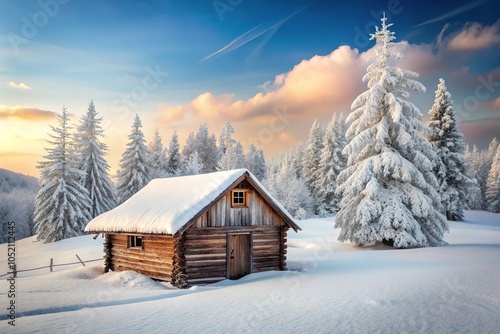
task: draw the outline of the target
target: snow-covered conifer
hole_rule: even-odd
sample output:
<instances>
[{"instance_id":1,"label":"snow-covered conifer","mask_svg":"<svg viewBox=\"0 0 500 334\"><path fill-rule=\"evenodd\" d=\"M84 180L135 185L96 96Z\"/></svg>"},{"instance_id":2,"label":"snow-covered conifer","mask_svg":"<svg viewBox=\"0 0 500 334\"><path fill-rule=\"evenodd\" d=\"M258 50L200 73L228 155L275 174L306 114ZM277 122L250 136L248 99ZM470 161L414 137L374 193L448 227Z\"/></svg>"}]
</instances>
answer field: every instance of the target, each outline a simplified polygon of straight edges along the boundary
<instances>
[{"instance_id":1,"label":"snow-covered conifer","mask_svg":"<svg viewBox=\"0 0 500 334\"><path fill-rule=\"evenodd\" d=\"M84 173L76 168L76 159L69 149L72 144L70 131L71 127L68 123L68 112L64 106L62 112L58 117L58 127L51 126L53 134L49 134L52 139L47 142L53 147L46 149L48 154L44 156L45 161L39 162L40 175L39 182L41 187L36 197L35 226L38 234L37 239L49 243L83 234L85 226L92 217L90 213L91 204L88 191L79 182Z\"/></svg>"},{"instance_id":2,"label":"snow-covered conifer","mask_svg":"<svg viewBox=\"0 0 500 334\"><path fill-rule=\"evenodd\" d=\"M240 142L235 141L226 146L225 151L221 158L219 162L220 170L229 170L241 168L245 168L245 155L244 157L242 146Z\"/></svg>"},{"instance_id":3,"label":"snow-covered conifer","mask_svg":"<svg viewBox=\"0 0 500 334\"><path fill-rule=\"evenodd\" d=\"M318 178L315 186L318 191L319 209L320 214L330 214L339 211L340 196L335 193L337 186L337 178L341 171L345 169L347 163L347 159L342 152L346 144L344 122L339 116L334 115L327 127L325 132L318 170Z\"/></svg>"},{"instance_id":4,"label":"snow-covered conifer","mask_svg":"<svg viewBox=\"0 0 500 334\"><path fill-rule=\"evenodd\" d=\"M187 162L187 161L192 153L196 150L195 135L193 132L190 132L183 147L182 152L183 160Z\"/></svg>"},{"instance_id":5,"label":"snow-covered conifer","mask_svg":"<svg viewBox=\"0 0 500 334\"><path fill-rule=\"evenodd\" d=\"M387 18L383 16L381 29L377 28L371 39L377 39L374 61L368 68L363 80L367 82L368 90L357 97L352 105L352 111L347 120L350 124L346 134L349 142L343 152L348 155L348 166L338 177L339 186L337 190L342 196L340 210L336 216L336 227L342 228L338 240L343 241L349 240L357 245L364 245L385 240L398 248L433 246L445 244L442 238L444 233L448 228L447 222L441 211L440 197L436 190L437 182L432 170L432 162L436 157L431 144L422 134L429 134L429 129L420 119L422 114L414 104L408 101L409 91L423 92L426 88L416 80L419 74L389 64L389 58L399 59L402 55L395 50L394 35L389 29L392 24L386 24Z\"/></svg>"},{"instance_id":6,"label":"snow-covered conifer","mask_svg":"<svg viewBox=\"0 0 500 334\"><path fill-rule=\"evenodd\" d=\"M177 132L175 130L169 143L168 151L167 168L167 172L169 176L177 176L181 174L182 170L182 158L179 150L180 148Z\"/></svg>"},{"instance_id":7,"label":"snow-covered conifer","mask_svg":"<svg viewBox=\"0 0 500 334\"><path fill-rule=\"evenodd\" d=\"M444 211L448 220L459 221L463 220L463 210L468 207L467 197L469 196L468 190L476 183L466 173L466 165L464 155L464 150L465 146L462 134L457 127L451 94L447 90L444 79L440 79L435 96L434 104L429 111L431 118L428 124L432 131L429 140L433 146L437 156L436 164L434 170L439 185L438 190L441 197L441 201Z\"/></svg>"},{"instance_id":8,"label":"snow-covered conifer","mask_svg":"<svg viewBox=\"0 0 500 334\"><path fill-rule=\"evenodd\" d=\"M311 193L317 204L319 204L319 190L317 187L320 177L318 169L321 157L321 153L323 146L324 128L316 119L310 129L304 152L302 159L302 174L307 185Z\"/></svg>"},{"instance_id":9,"label":"snow-covered conifer","mask_svg":"<svg viewBox=\"0 0 500 334\"><path fill-rule=\"evenodd\" d=\"M138 115L136 115L132 126L132 130L128 137L129 141L120 161L120 168L118 176L117 193L118 203L122 203L144 187L151 179L150 173L151 173L148 156L148 152L144 135L141 129L142 125L141 121Z\"/></svg>"},{"instance_id":10,"label":"snow-covered conifer","mask_svg":"<svg viewBox=\"0 0 500 334\"><path fill-rule=\"evenodd\" d=\"M218 167L219 153L216 143L216 138L214 134L209 134L208 127L206 123L201 124L195 137L194 144L194 148L197 152L203 165L202 173L209 173L217 171Z\"/></svg>"},{"instance_id":11,"label":"snow-covered conifer","mask_svg":"<svg viewBox=\"0 0 500 334\"><path fill-rule=\"evenodd\" d=\"M234 134L234 130L230 123L231 122L226 122L226 123L220 134L219 139L219 144L220 156L222 157L226 151L228 147L235 145L235 141L232 137L232 134Z\"/></svg>"},{"instance_id":12,"label":"snow-covered conifer","mask_svg":"<svg viewBox=\"0 0 500 334\"><path fill-rule=\"evenodd\" d=\"M116 201L113 184L109 175L109 166L105 158L108 149L106 144L102 143L101 139L104 135L104 131L101 125L102 121L102 117L98 117L93 101L91 101L86 114L81 117L77 130L77 138L78 142L77 146L78 164L77 168L85 173L81 179L81 184L87 189L92 204L90 212L92 218L112 209L116 206Z\"/></svg>"},{"instance_id":13,"label":"snow-covered conifer","mask_svg":"<svg viewBox=\"0 0 500 334\"><path fill-rule=\"evenodd\" d=\"M155 129L154 135L152 140L149 144L149 158L151 170L151 178L161 178L167 176L167 157L166 150L163 144L162 139L159 133L158 129Z\"/></svg>"},{"instance_id":14,"label":"snow-covered conifer","mask_svg":"<svg viewBox=\"0 0 500 334\"><path fill-rule=\"evenodd\" d=\"M203 164L201 160L197 151L196 150L191 153L191 154L188 159L186 165L184 175L195 175L200 174L203 170Z\"/></svg>"},{"instance_id":15,"label":"snow-covered conifer","mask_svg":"<svg viewBox=\"0 0 500 334\"><path fill-rule=\"evenodd\" d=\"M475 182L467 191L467 195L468 205L470 209L477 210L482 210L484 207L484 199L479 182L482 178L483 169L482 167L483 163L482 156L474 144L473 149L471 152L468 145L467 145L465 150L466 172Z\"/></svg>"},{"instance_id":16,"label":"snow-covered conifer","mask_svg":"<svg viewBox=\"0 0 500 334\"><path fill-rule=\"evenodd\" d=\"M496 213L500 213L500 146L497 145L497 150L492 162L488 177L487 184L486 196L487 210Z\"/></svg>"},{"instance_id":17,"label":"snow-covered conifer","mask_svg":"<svg viewBox=\"0 0 500 334\"><path fill-rule=\"evenodd\" d=\"M297 176L293 163L295 152L291 151L288 153L283 153L277 158L270 161L266 174L266 178L263 183L268 191L297 219L306 217L312 215L314 201L303 178Z\"/></svg>"},{"instance_id":18,"label":"snow-covered conifer","mask_svg":"<svg viewBox=\"0 0 500 334\"><path fill-rule=\"evenodd\" d=\"M245 157L246 164L245 165L248 170L255 176L260 180L264 180L266 171L266 166L264 154L261 148L257 149L256 148L253 143L250 145Z\"/></svg>"}]
</instances>

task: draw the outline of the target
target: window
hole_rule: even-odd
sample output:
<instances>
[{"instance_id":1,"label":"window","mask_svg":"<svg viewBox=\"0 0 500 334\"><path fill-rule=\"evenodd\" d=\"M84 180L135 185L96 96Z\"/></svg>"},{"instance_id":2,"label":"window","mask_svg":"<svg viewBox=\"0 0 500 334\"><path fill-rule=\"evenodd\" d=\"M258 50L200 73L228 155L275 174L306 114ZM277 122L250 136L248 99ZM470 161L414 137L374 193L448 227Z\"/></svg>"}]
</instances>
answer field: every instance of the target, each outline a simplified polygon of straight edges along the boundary
<instances>
[{"instance_id":1,"label":"window","mask_svg":"<svg viewBox=\"0 0 500 334\"><path fill-rule=\"evenodd\" d=\"M249 204L247 204L246 191L244 190L233 190L232 193L232 199L231 204L232 202L232 207L245 207Z\"/></svg>"},{"instance_id":2,"label":"window","mask_svg":"<svg viewBox=\"0 0 500 334\"><path fill-rule=\"evenodd\" d=\"M143 245L143 243L142 236L128 236L128 248L142 249Z\"/></svg>"}]
</instances>

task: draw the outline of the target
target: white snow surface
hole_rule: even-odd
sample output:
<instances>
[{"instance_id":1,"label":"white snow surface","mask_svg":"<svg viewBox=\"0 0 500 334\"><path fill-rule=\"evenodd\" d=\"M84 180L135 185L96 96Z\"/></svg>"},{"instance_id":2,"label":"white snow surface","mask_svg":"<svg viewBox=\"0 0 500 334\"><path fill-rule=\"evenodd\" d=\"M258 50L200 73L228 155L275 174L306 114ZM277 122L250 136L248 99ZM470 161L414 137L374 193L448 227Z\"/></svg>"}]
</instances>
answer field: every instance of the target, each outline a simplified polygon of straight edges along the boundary
<instances>
[{"instance_id":1,"label":"white snow surface","mask_svg":"<svg viewBox=\"0 0 500 334\"><path fill-rule=\"evenodd\" d=\"M193 286L183 291L131 271L103 273L103 263L95 262L84 266L55 267L51 274L47 269L20 273L16 281L16 312L15 327L9 325L6 316L8 283L4 276L0 281L1 308L0 333L281 333L498 333L500 320L500 215L479 211L465 211L465 222L450 222L450 232L445 238L450 246L415 249L393 249L383 245L360 248L336 242L340 229L333 229L333 218L302 220L302 232L288 235L288 270L251 274L236 281L226 280L214 284ZM52 257L55 264L76 261L75 253L85 260L102 257L102 237L95 240L89 235L47 244L36 242L34 237L16 242L16 257L19 270L46 265ZM0 275L7 271L6 255L0 258ZM7 254L7 244L1 244L0 254Z\"/></svg>"},{"instance_id":2,"label":"white snow surface","mask_svg":"<svg viewBox=\"0 0 500 334\"><path fill-rule=\"evenodd\" d=\"M293 222L294 220L286 210L269 194L255 177L246 169L231 170L205 174L155 179L151 181L142 189L122 204L90 221L85 228L85 232L120 232L166 234L174 234L187 224L192 218L213 201L247 171L252 179Z\"/></svg>"}]
</instances>

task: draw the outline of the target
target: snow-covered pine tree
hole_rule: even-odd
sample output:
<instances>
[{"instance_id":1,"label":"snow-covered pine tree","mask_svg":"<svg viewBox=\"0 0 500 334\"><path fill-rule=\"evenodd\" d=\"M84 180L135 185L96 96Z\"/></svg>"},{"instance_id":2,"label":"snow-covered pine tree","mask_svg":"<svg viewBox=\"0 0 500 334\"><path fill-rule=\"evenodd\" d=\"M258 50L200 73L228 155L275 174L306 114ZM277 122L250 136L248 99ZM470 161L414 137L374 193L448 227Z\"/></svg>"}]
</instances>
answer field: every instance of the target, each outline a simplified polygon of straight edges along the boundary
<instances>
[{"instance_id":1,"label":"snow-covered pine tree","mask_svg":"<svg viewBox=\"0 0 500 334\"><path fill-rule=\"evenodd\" d=\"M295 153L292 149L290 152L281 154L278 158L273 159L269 162L266 177L263 182L267 190L297 219L303 219L312 214L314 201L303 178L297 176L293 161L295 158Z\"/></svg>"},{"instance_id":2,"label":"snow-covered pine tree","mask_svg":"<svg viewBox=\"0 0 500 334\"><path fill-rule=\"evenodd\" d=\"M335 213L339 211L340 196L335 193L337 186L337 178L341 171L345 169L347 163L347 159L342 152L346 145L344 122L339 116L334 115L328 125L325 132L318 170L318 178L315 186L318 191L318 199L320 203L319 212L322 215Z\"/></svg>"},{"instance_id":3,"label":"snow-covered pine tree","mask_svg":"<svg viewBox=\"0 0 500 334\"><path fill-rule=\"evenodd\" d=\"M177 176L181 175L182 171L182 158L179 150L180 148L178 138L177 131L174 132L169 143L168 151L167 168L167 172L169 176Z\"/></svg>"},{"instance_id":4,"label":"snow-covered pine tree","mask_svg":"<svg viewBox=\"0 0 500 334\"><path fill-rule=\"evenodd\" d=\"M245 168L245 155L244 157L242 146L240 142L235 141L226 143L225 151L221 158L219 162L220 170L229 170L241 168Z\"/></svg>"},{"instance_id":5,"label":"snow-covered pine tree","mask_svg":"<svg viewBox=\"0 0 500 334\"><path fill-rule=\"evenodd\" d=\"M234 130L229 121L227 121L219 136L219 145L220 157L222 157L225 153L228 147L233 146L235 145L235 141L232 137L232 134L234 134Z\"/></svg>"},{"instance_id":6,"label":"snow-covered pine tree","mask_svg":"<svg viewBox=\"0 0 500 334\"><path fill-rule=\"evenodd\" d=\"M196 150L192 152L187 161L184 173L184 175L196 175L201 173L203 169L203 164L201 160L197 151Z\"/></svg>"},{"instance_id":7,"label":"snow-covered pine tree","mask_svg":"<svg viewBox=\"0 0 500 334\"><path fill-rule=\"evenodd\" d=\"M321 151L323 147L324 128L316 119L311 126L302 159L302 174L307 185L315 201L315 212L319 204L319 189L317 188L320 177L318 170L319 164L321 157Z\"/></svg>"},{"instance_id":8,"label":"snow-covered pine tree","mask_svg":"<svg viewBox=\"0 0 500 334\"><path fill-rule=\"evenodd\" d=\"M497 146L497 150L492 162L488 177L486 195L487 210L496 213L500 213L500 146Z\"/></svg>"},{"instance_id":9,"label":"snow-covered pine tree","mask_svg":"<svg viewBox=\"0 0 500 334\"><path fill-rule=\"evenodd\" d=\"M257 149L252 142L249 147L245 157L245 161L246 161L245 165L248 170L261 181L265 178L266 166L264 154L261 148Z\"/></svg>"},{"instance_id":10,"label":"snow-covered pine tree","mask_svg":"<svg viewBox=\"0 0 500 334\"><path fill-rule=\"evenodd\" d=\"M132 126L132 130L128 137L130 141L127 143L126 148L121 158L116 191L117 195L118 203L122 203L128 199L146 185L151 179L150 173L151 173L150 163L148 157L148 152L144 135L141 129L142 125L141 121L138 115L136 115Z\"/></svg>"},{"instance_id":11,"label":"snow-covered pine tree","mask_svg":"<svg viewBox=\"0 0 500 334\"><path fill-rule=\"evenodd\" d=\"M191 154L196 150L195 135L193 132L190 132L183 147L182 152L183 160L187 162Z\"/></svg>"},{"instance_id":12,"label":"snow-covered pine tree","mask_svg":"<svg viewBox=\"0 0 500 334\"><path fill-rule=\"evenodd\" d=\"M104 136L104 131L101 125L103 117L99 117L92 100L88 108L87 113L82 116L78 125L76 137L78 141L77 149L78 161L78 169L84 172L81 183L87 190L92 204L90 212L92 218L97 216L112 209L116 206L116 201L113 184L109 175L109 166L105 158L108 149L107 145L100 141Z\"/></svg>"},{"instance_id":13,"label":"snow-covered pine tree","mask_svg":"<svg viewBox=\"0 0 500 334\"><path fill-rule=\"evenodd\" d=\"M499 144L495 136L491 141L488 146L486 150L481 152L482 165L482 169L480 174L480 178L477 179L480 185L484 201L482 209L487 209L487 204L486 197L488 178L496 151Z\"/></svg>"},{"instance_id":14,"label":"snow-covered pine tree","mask_svg":"<svg viewBox=\"0 0 500 334\"><path fill-rule=\"evenodd\" d=\"M369 66L363 80L368 84L368 90L357 97L352 105L352 112L346 120L351 123L346 135L350 140L343 153L348 155L348 167L338 176L339 185L338 190L342 197L339 211L336 216L336 226L341 228L339 241L349 240L357 245L364 245L376 242L385 241L398 248L434 246L446 244L441 237L448 228L447 222L441 211L440 197L436 190L437 182L432 169L436 156L430 143L422 134L429 134L429 129L420 119L422 115L418 108L408 100L409 91L425 92L425 87L416 80L418 74L401 68L390 66L389 62L390 58L399 59L403 56L394 49L398 44L392 42L395 38L384 14L381 30L377 27L370 39L376 39L374 62Z\"/></svg>"},{"instance_id":15,"label":"snow-covered pine tree","mask_svg":"<svg viewBox=\"0 0 500 334\"><path fill-rule=\"evenodd\" d=\"M432 131L429 140L433 146L437 156L436 164L434 170L439 186L438 191L441 197L441 201L444 211L448 220L457 221L463 220L463 210L468 207L467 197L469 196L468 190L477 183L466 174L466 164L464 156L464 150L465 146L462 134L457 127L455 116L455 112L452 106L453 102L445 84L445 80L441 78L439 81L438 88L435 94L434 104L428 112L431 117L428 124Z\"/></svg>"},{"instance_id":16,"label":"snow-covered pine tree","mask_svg":"<svg viewBox=\"0 0 500 334\"><path fill-rule=\"evenodd\" d=\"M85 226L92 218L90 212L91 204L88 191L78 182L85 173L75 168L76 159L69 149L72 144L70 131L71 127L68 122L68 110L63 106L62 112L58 117L58 127L51 126L53 134L48 134L52 139L47 141L53 147L46 149L48 154L44 156L45 161L39 162L40 175L39 182L41 187L36 197L35 222L35 227L38 233L37 240L44 240L45 244L84 234L83 233Z\"/></svg>"},{"instance_id":17,"label":"snow-covered pine tree","mask_svg":"<svg viewBox=\"0 0 500 334\"><path fill-rule=\"evenodd\" d=\"M162 139L159 133L158 129L155 129L154 135L152 140L149 144L148 151L149 149L149 158L151 170L150 174L151 178L161 178L167 176L167 157L166 150L163 144Z\"/></svg>"},{"instance_id":18,"label":"snow-covered pine tree","mask_svg":"<svg viewBox=\"0 0 500 334\"><path fill-rule=\"evenodd\" d=\"M206 123L200 124L200 126L194 140L194 148L197 152L203 165L202 173L209 173L217 171L218 167L219 155L219 151L216 144L216 138L214 134L209 134L208 127Z\"/></svg>"},{"instance_id":19,"label":"snow-covered pine tree","mask_svg":"<svg viewBox=\"0 0 500 334\"><path fill-rule=\"evenodd\" d=\"M467 191L467 195L468 205L470 209L475 210L482 210L484 207L484 199L479 182L481 178L483 160L482 159L482 155L474 144L472 152L470 150L468 144L465 151L466 172L471 178L475 180L474 185L470 187Z\"/></svg>"}]
</instances>

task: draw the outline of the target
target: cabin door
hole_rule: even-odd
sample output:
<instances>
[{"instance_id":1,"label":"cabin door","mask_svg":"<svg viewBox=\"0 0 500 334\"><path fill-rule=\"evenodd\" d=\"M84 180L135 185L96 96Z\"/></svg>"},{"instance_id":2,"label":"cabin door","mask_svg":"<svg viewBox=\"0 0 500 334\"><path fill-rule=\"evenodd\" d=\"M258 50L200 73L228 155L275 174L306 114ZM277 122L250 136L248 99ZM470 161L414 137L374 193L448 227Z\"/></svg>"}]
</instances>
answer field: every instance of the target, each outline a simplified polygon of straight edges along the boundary
<instances>
[{"instance_id":1,"label":"cabin door","mask_svg":"<svg viewBox=\"0 0 500 334\"><path fill-rule=\"evenodd\" d=\"M227 239L227 278L232 279L237 279L251 273L251 233L246 233L244 234L228 234Z\"/></svg>"}]
</instances>

